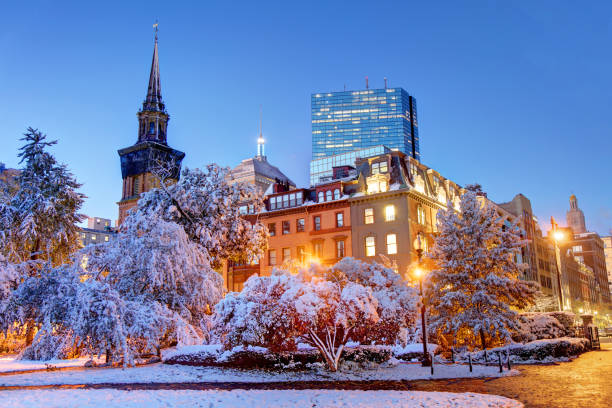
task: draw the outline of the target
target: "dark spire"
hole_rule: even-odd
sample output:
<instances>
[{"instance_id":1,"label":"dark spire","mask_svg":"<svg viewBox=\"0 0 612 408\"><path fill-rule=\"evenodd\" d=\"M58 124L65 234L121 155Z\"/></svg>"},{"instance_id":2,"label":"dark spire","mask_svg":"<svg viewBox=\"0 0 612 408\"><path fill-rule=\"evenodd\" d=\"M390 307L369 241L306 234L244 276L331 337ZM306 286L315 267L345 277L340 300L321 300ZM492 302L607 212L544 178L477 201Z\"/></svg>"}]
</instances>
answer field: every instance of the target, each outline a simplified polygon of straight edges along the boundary
<instances>
[{"instance_id":1,"label":"dark spire","mask_svg":"<svg viewBox=\"0 0 612 408\"><path fill-rule=\"evenodd\" d=\"M165 111L165 107L162 99L158 55L158 29L157 23L154 25L155 29L155 38L154 49L147 94L145 102L143 104L143 110L156 111Z\"/></svg>"}]
</instances>

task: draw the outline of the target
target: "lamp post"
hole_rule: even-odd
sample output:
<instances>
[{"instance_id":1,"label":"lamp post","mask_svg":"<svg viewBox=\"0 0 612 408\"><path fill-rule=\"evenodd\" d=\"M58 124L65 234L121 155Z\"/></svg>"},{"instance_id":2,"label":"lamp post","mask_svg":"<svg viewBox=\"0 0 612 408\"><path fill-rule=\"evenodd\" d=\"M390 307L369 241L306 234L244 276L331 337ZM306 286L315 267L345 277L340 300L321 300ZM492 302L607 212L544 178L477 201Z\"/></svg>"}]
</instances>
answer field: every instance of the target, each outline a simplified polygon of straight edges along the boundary
<instances>
[{"instance_id":1,"label":"lamp post","mask_svg":"<svg viewBox=\"0 0 612 408\"><path fill-rule=\"evenodd\" d=\"M555 257L557 269L557 279L559 295L559 311L563 311L564 307L563 300L563 294L561 276L562 269L560 257L560 252L558 242L564 240L564 235L562 231L557 231L557 225L553 217L551 215L552 236L554 245Z\"/></svg>"},{"instance_id":2,"label":"lamp post","mask_svg":"<svg viewBox=\"0 0 612 408\"><path fill-rule=\"evenodd\" d=\"M421 316L422 328L423 350L422 367L431 366L432 362L427 350L427 335L425 315L425 307L422 283L424 272L421 268L421 261L423 252L423 248L421 238L421 233L419 232L414 242L414 248L417 254L418 260L417 267L414 272L415 276L419 279L419 293L421 297Z\"/></svg>"}]
</instances>

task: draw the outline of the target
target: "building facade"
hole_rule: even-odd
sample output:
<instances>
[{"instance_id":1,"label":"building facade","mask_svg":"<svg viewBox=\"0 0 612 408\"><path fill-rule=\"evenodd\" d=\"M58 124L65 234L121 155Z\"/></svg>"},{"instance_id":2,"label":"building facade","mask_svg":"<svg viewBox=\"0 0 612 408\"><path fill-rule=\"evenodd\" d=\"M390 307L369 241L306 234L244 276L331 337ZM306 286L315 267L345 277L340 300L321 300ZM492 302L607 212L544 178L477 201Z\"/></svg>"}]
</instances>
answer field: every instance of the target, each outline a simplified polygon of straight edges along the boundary
<instances>
[{"instance_id":1,"label":"building facade","mask_svg":"<svg viewBox=\"0 0 612 408\"><path fill-rule=\"evenodd\" d=\"M400 151L418 160L420 157L416 100L402 88L385 88L311 94L312 145L312 160L380 145L384 145L393 150Z\"/></svg>"},{"instance_id":2,"label":"building facade","mask_svg":"<svg viewBox=\"0 0 612 408\"><path fill-rule=\"evenodd\" d=\"M123 186L121 199L118 203L119 209L119 215L118 224L122 223L130 209L136 206L140 194L160 185L160 175L168 182L179 180L181 163L186 154L169 147L167 141L167 129L169 116L162 98L159 68L157 32L156 32L152 63L146 97L141 110L137 113L139 125L137 143L131 146L117 151L120 157Z\"/></svg>"},{"instance_id":3,"label":"building facade","mask_svg":"<svg viewBox=\"0 0 612 408\"><path fill-rule=\"evenodd\" d=\"M612 297L612 236L606 236L601 238L604 244L604 253L606 262L606 266L608 277L609 287L609 291Z\"/></svg>"},{"instance_id":4,"label":"building facade","mask_svg":"<svg viewBox=\"0 0 612 408\"><path fill-rule=\"evenodd\" d=\"M117 232L112 226L111 220L97 217L88 217L88 224L86 228L81 228L79 232L79 238L81 246L85 246L98 243L107 242L112 239L113 239Z\"/></svg>"}]
</instances>

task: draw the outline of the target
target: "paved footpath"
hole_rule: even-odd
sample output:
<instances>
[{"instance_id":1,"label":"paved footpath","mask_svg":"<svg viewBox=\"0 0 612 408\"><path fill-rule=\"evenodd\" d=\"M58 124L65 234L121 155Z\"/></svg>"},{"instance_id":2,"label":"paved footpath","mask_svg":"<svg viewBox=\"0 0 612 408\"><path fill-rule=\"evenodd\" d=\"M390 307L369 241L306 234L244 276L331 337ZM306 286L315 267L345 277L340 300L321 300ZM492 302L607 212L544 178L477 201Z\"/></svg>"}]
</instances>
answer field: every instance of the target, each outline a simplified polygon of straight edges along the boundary
<instances>
[{"instance_id":1,"label":"paved footpath","mask_svg":"<svg viewBox=\"0 0 612 408\"><path fill-rule=\"evenodd\" d=\"M519 366L520 376L498 378L494 379L477 379L422 381L411 382L410 389L428 391L471 392L494 394L516 399L524 403L526 407L539 408L612 408L612 344L602 344L602 350L589 352L570 362L557 365L535 366Z\"/></svg>"}]
</instances>

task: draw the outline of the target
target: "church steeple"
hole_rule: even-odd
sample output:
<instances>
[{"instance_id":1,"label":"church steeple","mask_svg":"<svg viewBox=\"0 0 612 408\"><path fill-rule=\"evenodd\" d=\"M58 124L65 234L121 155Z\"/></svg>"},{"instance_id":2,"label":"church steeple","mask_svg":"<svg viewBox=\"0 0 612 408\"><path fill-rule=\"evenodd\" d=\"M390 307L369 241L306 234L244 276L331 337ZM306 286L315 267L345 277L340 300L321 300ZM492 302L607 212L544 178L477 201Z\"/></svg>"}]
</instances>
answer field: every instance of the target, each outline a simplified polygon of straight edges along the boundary
<instances>
[{"instance_id":1,"label":"church steeple","mask_svg":"<svg viewBox=\"0 0 612 408\"><path fill-rule=\"evenodd\" d=\"M155 26L155 37L153 55L147 92L141 111L138 112L139 124L139 133L138 142L149 141L153 141L158 143L167 144L166 134L169 117L166 111L162 96L159 66L158 45L158 28L156 22Z\"/></svg>"}]
</instances>

